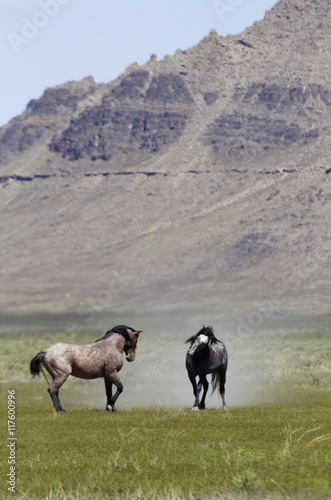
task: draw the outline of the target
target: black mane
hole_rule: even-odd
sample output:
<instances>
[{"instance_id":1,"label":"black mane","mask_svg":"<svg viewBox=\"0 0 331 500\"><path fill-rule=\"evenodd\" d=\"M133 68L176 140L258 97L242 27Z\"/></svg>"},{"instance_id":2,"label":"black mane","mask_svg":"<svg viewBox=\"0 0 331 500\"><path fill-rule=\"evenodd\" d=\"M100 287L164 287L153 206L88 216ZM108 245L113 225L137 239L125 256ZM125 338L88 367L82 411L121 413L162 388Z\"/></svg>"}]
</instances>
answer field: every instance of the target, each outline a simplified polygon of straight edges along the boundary
<instances>
[{"instance_id":1,"label":"black mane","mask_svg":"<svg viewBox=\"0 0 331 500\"><path fill-rule=\"evenodd\" d=\"M210 326L207 327L203 326L203 328L198 332L197 333L186 340L185 343L192 343L196 340L198 336L202 334L208 336L212 344L213 343L214 343L218 341L218 340L214 334L213 328Z\"/></svg>"},{"instance_id":2,"label":"black mane","mask_svg":"<svg viewBox=\"0 0 331 500\"><path fill-rule=\"evenodd\" d=\"M114 327L110 330L107 331L103 337L96 340L95 342L99 342L99 341L107 339L108 337L114 333L117 333L123 336L127 342L130 342L131 340L129 335L127 332L127 330L136 331L134 328L123 325L119 325L115 327Z\"/></svg>"}]
</instances>

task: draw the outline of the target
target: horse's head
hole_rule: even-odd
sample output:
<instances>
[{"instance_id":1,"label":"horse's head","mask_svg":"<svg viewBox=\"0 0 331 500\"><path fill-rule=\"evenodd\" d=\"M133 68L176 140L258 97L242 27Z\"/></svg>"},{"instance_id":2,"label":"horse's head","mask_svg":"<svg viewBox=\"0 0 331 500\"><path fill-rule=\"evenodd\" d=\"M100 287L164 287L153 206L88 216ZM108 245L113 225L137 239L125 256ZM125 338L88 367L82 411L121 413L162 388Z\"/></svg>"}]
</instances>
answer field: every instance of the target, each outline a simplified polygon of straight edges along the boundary
<instances>
[{"instance_id":1,"label":"horse's head","mask_svg":"<svg viewBox=\"0 0 331 500\"><path fill-rule=\"evenodd\" d=\"M197 352L205 347L211 342L217 341L213 331L212 327L207 327L203 326L203 327L198 333L186 340L186 343L191 343L190 347L187 352L187 356L193 356Z\"/></svg>"},{"instance_id":2,"label":"horse's head","mask_svg":"<svg viewBox=\"0 0 331 500\"><path fill-rule=\"evenodd\" d=\"M209 337L207 335L201 334L200 334L192 343L190 347L187 352L187 353L188 356L192 356L197 352L203 348L207 345L209 341Z\"/></svg>"},{"instance_id":3,"label":"horse's head","mask_svg":"<svg viewBox=\"0 0 331 500\"><path fill-rule=\"evenodd\" d=\"M126 359L129 361L134 361L135 357L135 352L139 334L142 332L140 331L136 331L134 328L123 325L119 325L107 331L105 335L101 338L96 340L95 342L103 341L107 339L116 333L124 337L125 341L124 347L124 351L126 355Z\"/></svg>"},{"instance_id":4,"label":"horse's head","mask_svg":"<svg viewBox=\"0 0 331 500\"><path fill-rule=\"evenodd\" d=\"M125 344L124 349L126 356L127 361L131 362L135 360L135 355L136 347L139 335L142 331L135 331L131 329L128 328L127 331L130 340L126 340Z\"/></svg>"}]
</instances>

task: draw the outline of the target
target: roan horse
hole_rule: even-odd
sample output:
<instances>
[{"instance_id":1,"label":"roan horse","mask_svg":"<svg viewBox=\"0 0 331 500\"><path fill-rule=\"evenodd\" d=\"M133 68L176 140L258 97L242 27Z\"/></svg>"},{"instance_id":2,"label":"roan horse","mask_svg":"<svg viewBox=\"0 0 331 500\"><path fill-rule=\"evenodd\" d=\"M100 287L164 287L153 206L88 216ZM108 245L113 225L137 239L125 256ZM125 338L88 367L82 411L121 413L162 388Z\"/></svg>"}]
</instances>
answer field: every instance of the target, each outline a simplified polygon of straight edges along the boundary
<instances>
[{"instance_id":1,"label":"roan horse","mask_svg":"<svg viewBox=\"0 0 331 500\"><path fill-rule=\"evenodd\" d=\"M124 325L119 325L107 331L105 335L94 343L89 345L81 345L62 343L58 343L51 346L45 351L40 352L30 361L30 371L32 376L39 375L42 369L40 365L42 362L45 367L52 377L53 382L48 389L56 411L64 411L58 395L59 389L67 379L69 375L84 379L93 379L103 377L105 382L107 401L106 409L110 411L114 411L114 406L117 399L123 390L123 386L119 378L118 373L123 365L123 351L125 352L126 358L129 362L134 361L137 342L140 331L136 331L132 328ZM112 396L112 383L116 386L117 392Z\"/></svg>"},{"instance_id":2,"label":"roan horse","mask_svg":"<svg viewBox=\"0 0 331 500\"><path fill-rule=\"evenodd\" d=\"M212 327L204 327L197 333L185 341L191 344L186 355L186 367L190 381L192 383L195 400L192 410L196 410L205 409L205 400L209 385L207 378L207 374L212 374L211 382L212 386L212 394L218 386L222 398L223 406L226 406L225 399L225 387L228 358L227 352L224 344L216 338ZM204 392L200 402L199 398L202 387ZM196 382L197 375L199 378L198 385Z\"/></svg>"}]
</instances>

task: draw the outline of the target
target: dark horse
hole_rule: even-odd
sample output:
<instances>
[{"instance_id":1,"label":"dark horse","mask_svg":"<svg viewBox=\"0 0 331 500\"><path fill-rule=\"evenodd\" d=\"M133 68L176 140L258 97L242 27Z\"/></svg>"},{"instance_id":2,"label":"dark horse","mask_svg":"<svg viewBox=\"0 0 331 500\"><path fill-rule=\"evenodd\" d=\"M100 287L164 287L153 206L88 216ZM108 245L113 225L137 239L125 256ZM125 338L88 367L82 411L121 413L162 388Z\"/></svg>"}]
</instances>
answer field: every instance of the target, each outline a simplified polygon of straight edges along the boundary
<instances>
[{"instance_id":1,"label":"dark horse","mask_svg":"<svg viewBox=\"0 0 331 500\"><path fill-rule=\"evenodd\" d=\"M64 411L58 395L59 389L67 379L69 375L84 379L104 378L107 398L106 410L113 411L116 400L123 390L123 386L119 378L118 373L123 365L123 351L125 352L126 358L129 362L134 361L137 341L140 331L136 331L132 328L124 325L119 325L106 332L104 336L93 343L89 345L81 345L62 343L58 343L51 346L45 351L40 352L30 361L30 371L32 376L39 375L41 368L40 364L43 364L52 377L53 382L48 389L56 411ZM112 396L112 383L116 386L117 392Z\"/></svg>"},{"instance_id":2,"label":"dark horse","mask_svg":"<svg viewBox=\"0 0 331 500\"><path fill-rule=\"evenodd\" d=\"M186 342L191 344L186 355L186 367L190 381L192 383L195 400L192 410L205 409L205 400L209 385L207 378L207 374L212 374L211 382L212 386L212 394L218 386L222 398L223 406L226 406L225 399L225 387L228 358L227 352L224 344L215 337L213 327L204 327L198 333L186 340ZM199 397L202 387L204 391L201 400L199 404ZM198 385L196 382L197 375L199 378Z\"/></svg>"}]
</instances>

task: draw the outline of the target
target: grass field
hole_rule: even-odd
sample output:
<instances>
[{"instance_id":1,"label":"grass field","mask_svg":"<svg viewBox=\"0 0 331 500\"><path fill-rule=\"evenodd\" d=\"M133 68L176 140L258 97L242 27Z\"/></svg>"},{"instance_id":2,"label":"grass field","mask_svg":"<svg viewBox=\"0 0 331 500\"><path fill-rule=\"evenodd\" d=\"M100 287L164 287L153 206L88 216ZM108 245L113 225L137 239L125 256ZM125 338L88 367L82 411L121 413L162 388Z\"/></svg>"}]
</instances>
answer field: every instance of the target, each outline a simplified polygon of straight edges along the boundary
<instances>
[{"instance_id":1,"label":"grass field","mask_svg":"<svg viewBox=\"0 0 331 500\"><path fill-rule=\"evenodd\" d=\"M2 347L0 360L1 390L1 424L5 441L8 436L7 421L7 405L8 391L15 390L16 404L15 423L16 449L16 493L8 492L6 481L9 451L5 444L1 447L1 498L55 499L204 499L221 498L228 499L261 498L331 499L331 418L330 397L331 377L330 331L302 333L262 334L237 346L228 382L228 410L221 409L219 400L207 399L208 410L193 413L190 408L193 399L188 380L183 381L184 403L171 406L162 398L149 406L133 395L148 384L148 375L153 379L160 370L159 384L165 384L163 360L152 363L147 341L139 347L136 363L124 365L122 378L127 396L123 393L117 402L118 412L104 412L105 401L102 380L95 382L68 381L62 389L61 398L68 412L54 414L45 381L31 381L27 371L28 362L37 351L62 338L49 332L26 336L24 332L1 335ZM241 384L245 387L260 387L255 401L244 406L231 404L231 389ZM87 343L97 337L96 333L69 334L72 342ZM168 350L175 365L183 358L184 346L174 359L172 345ZM99 391L100 395L89 402L89 394ZM174 370L172 382L184 373ZM148 363L149 375L142 370ZM136 371L132 372L132 366L137 363Z\"/></svg>"}]
</instances>

